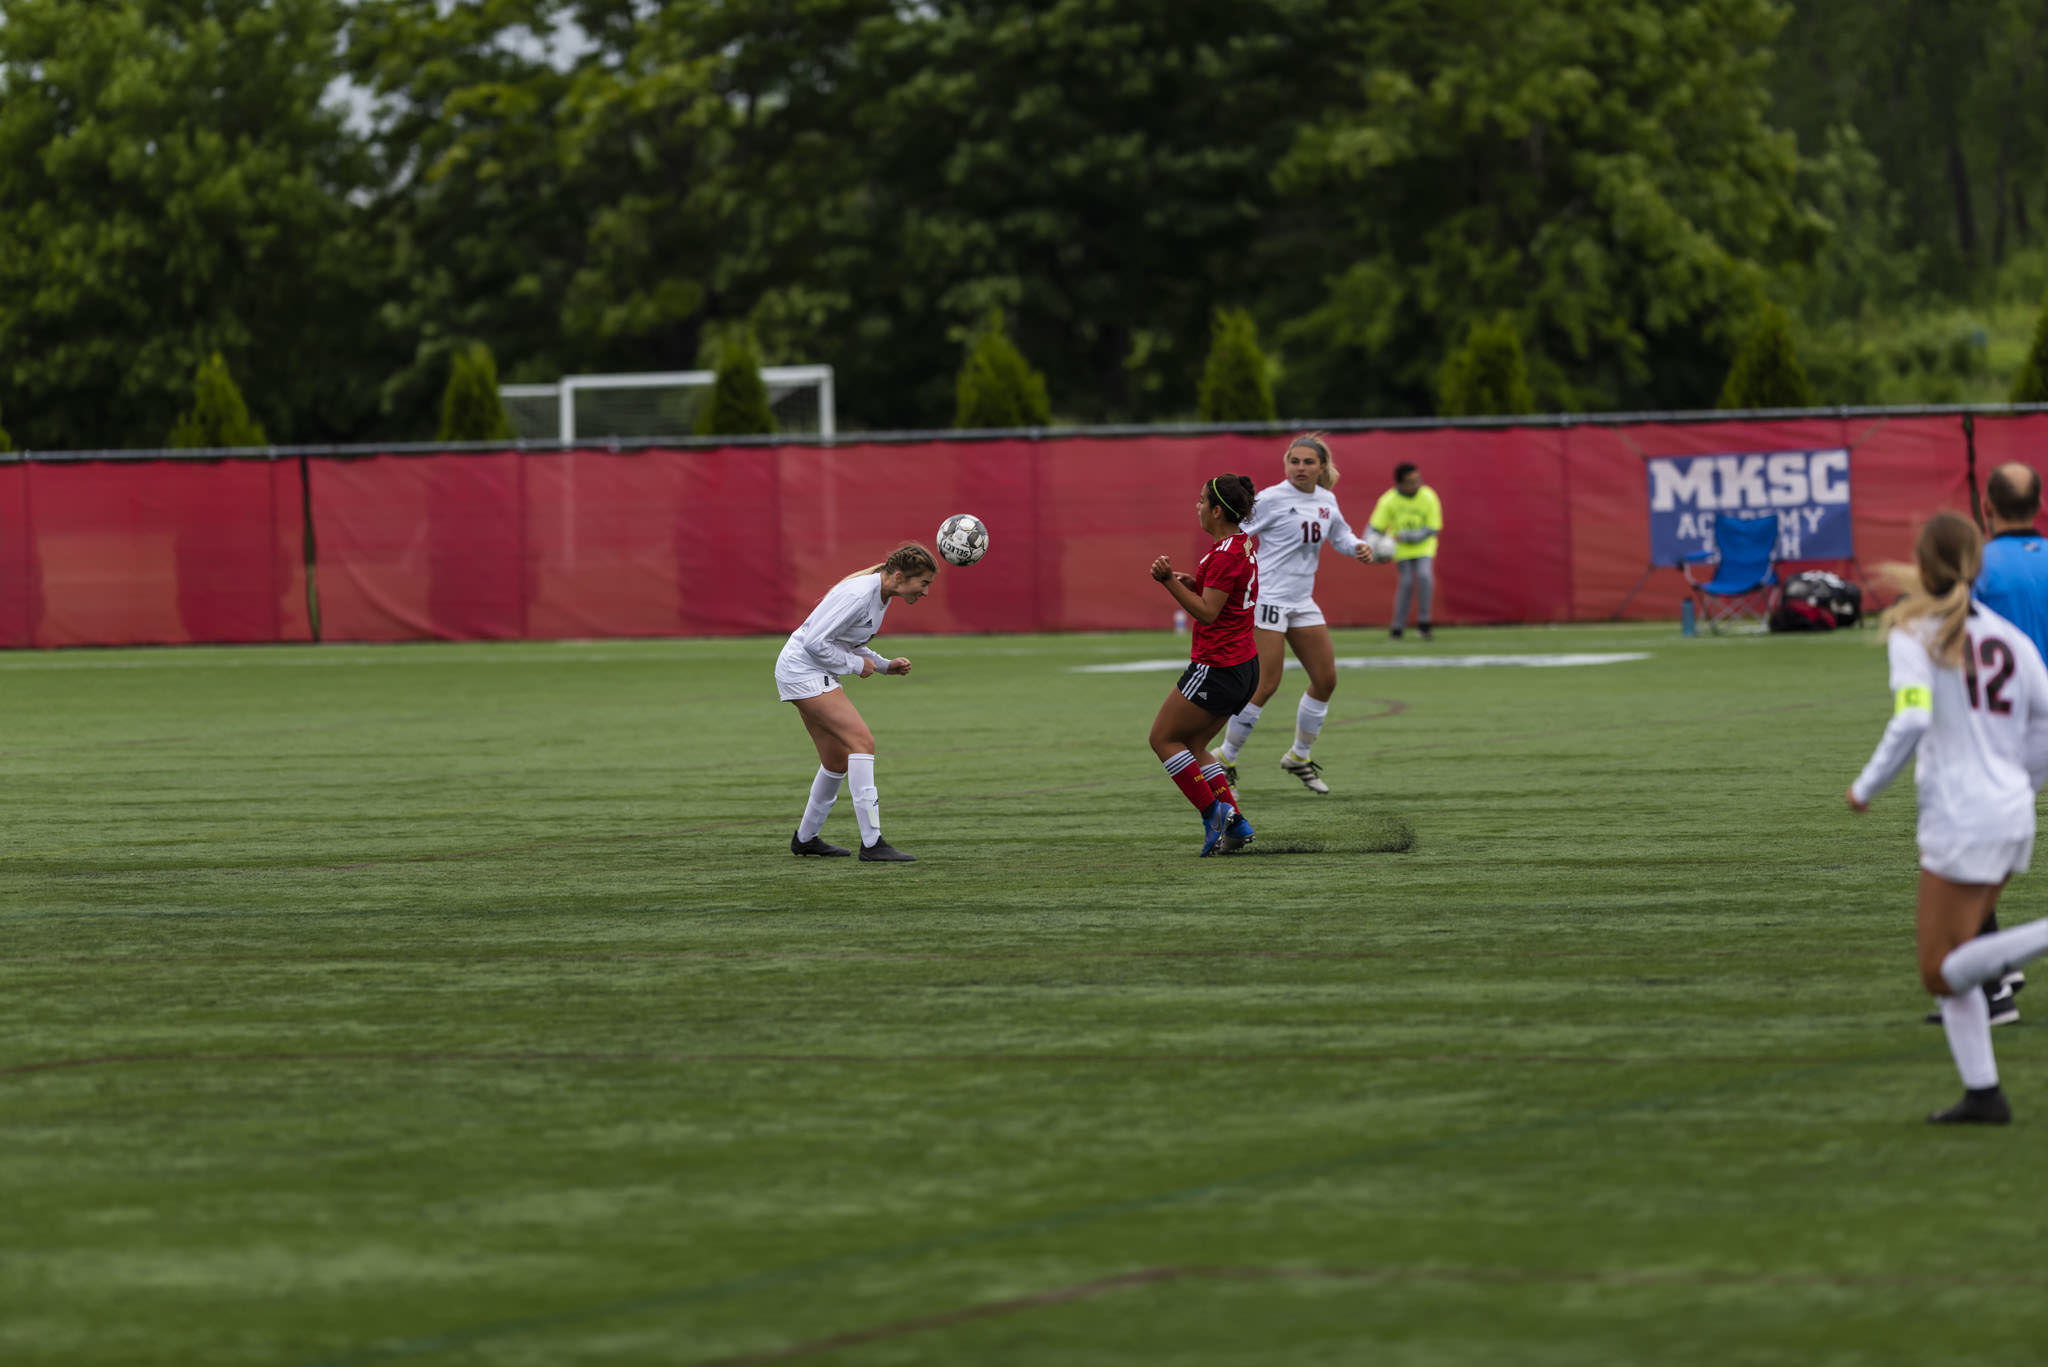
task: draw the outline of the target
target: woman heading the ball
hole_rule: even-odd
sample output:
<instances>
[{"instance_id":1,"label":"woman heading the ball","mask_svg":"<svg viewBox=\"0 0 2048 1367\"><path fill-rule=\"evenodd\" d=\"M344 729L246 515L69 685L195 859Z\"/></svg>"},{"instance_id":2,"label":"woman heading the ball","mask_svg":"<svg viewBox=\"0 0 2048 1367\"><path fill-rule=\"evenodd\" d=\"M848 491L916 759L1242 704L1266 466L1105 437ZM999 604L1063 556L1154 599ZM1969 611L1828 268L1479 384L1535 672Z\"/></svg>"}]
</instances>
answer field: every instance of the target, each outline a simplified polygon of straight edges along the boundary
<instances>
[{"instance_id":1,"label":"woman heading the ball","mask_svg":"<svg viewBox=\"0 0 2048 1367\"><path fill-rule=\"evenodd\" d=\"M1242 813L1223 767L1207 747L1229 717L1243 706L1258 683L1259 669L1250 620L1258 592L1258 538L1243 531L1242 524L1252 513L1256 498L1250 478L1228 472L1205 481L1195 508L1201 530L1215 539L1193 575L1175 572L1167 555L1155 558L1149 571L1194 623L1190 665L1157 711L1148 742L1170 776L1202 817L1204 834L1201 856L1239 851L1254 838L1254 829Z\"/></svg>"},{"instance_id":2,"label":"woman heading the ball","mask_svg":"<svg viewBox=\"0 0 2048 1367\"><path fill-rule=\"evenodd\" d=\"M1874 754L1845 794L1851 810L1861 813L1917 752L1919 879L1916 909L1919 968L1923 985L1939 999L1942 1026L1967 1092L1957 1104L1927 1117L1931 1123L2008 1123L2012 1113L1998 1082L1984 986L2048 951L2048 919L1979 935L2009 877L2027 870L2035 834L2035 795L2048 775L2048 670L2027 634L1970 597L1981 562L1981 541L1974 523L1955 513L1941 513L1922 526L1915 543L1916 567L1893 572L1904 593L1884 616L1895 710Z\"/></svg>"},{"instance_id":3,"label":"woman heading the ball","mask_svg":"<svg viewBox=\"0 0 2048 1367\"><path fill-rule=\"evenodd\" d=\"M1293 741L1279 765L1312 792L1326 795L1330 790L1311 754L1337 683L1334 650L1329 628L1313 596L1320 554L1327 545L1368 565L1376 559L1373 548L1350 529L1333 492L1339 476L1323 433L1296 436L1283 452L1283 481L1257 492L1257 508L1242 527L1259 538L1259 594L1253 617L1254 639L1259 661L1259 681L1249 702L1229 720L1218 755L1234 784L1236 759L1283 678L1284 646L1290 647L1307 675L1307 686L1297 705Z\"/></svg>"},{"instance_id":4,"label":"woman heading the ball","mask_svg":"<svg viewBox=\"0 0 2048 1367\"><path fill-rule=\"evenodd\" d=\"M892 599L915 604L929 592L939 566L929 550L910 541L896 547L882 563L857 572L833 587L787 640L777 659L774 672L779 697L795 706L815 746L820 762L801 821L790 841L793 856L845 857L852 852L821 839L822 828L843 784L850 780L861 844L858 859L869 862L914 862L914 857L893 847L882 836L875 773L875 743L871 732L840 683L841 675L908 675L912 665L907 657L888 658L870 647Z\"/></svg>"}]
</instances>

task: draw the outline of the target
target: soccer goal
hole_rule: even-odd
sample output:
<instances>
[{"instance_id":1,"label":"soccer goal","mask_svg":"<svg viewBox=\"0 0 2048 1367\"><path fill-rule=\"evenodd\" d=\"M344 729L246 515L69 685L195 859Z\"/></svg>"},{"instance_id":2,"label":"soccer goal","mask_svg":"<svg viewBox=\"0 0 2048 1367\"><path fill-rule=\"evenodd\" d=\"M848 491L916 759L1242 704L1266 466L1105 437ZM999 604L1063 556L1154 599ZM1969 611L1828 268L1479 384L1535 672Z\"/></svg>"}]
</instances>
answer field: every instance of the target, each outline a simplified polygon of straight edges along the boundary
<instances>
[{"instance_id":1,"label":"soccer goal","mask_svg":"<svg viewBox=\"0 0 2048 1367\"><path fill-rule=\"evenodd\" d=\"M596 438L648 438L688 436L716 378L713 370L565 376L558 384L501 384L500 395L516 435L529 439L557 439L565 443ZM760 371L780 433L835 435L833 371L830 365L768 366Z\"/></svg>"}]
</instances>

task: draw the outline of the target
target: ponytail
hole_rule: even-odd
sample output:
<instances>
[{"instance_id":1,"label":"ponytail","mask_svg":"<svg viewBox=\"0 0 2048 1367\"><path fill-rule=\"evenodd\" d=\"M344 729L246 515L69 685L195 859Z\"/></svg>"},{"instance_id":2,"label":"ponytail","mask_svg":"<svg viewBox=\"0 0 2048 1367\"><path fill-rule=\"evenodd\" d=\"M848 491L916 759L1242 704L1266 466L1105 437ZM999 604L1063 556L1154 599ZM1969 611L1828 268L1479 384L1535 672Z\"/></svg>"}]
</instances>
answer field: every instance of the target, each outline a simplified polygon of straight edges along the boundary
<instances>
[{"instance_id":1,"label":"ponytail","mask_svg":"<svg viewBox=\"0 0 2048 1367\"><path fill-rule=\"evenodd\" d=\"M1932 655L1937 664L1952 667L1962 664L1972 585L1981 565L1981 537L1974 523L1959 514L1944 511L1924 524L1915 540L1915 565L1891 564L1880 567L1881 576L1901 594L1880 620L1885 634L1923 618L1936 618Z\"/></svg>"}]
</instances>

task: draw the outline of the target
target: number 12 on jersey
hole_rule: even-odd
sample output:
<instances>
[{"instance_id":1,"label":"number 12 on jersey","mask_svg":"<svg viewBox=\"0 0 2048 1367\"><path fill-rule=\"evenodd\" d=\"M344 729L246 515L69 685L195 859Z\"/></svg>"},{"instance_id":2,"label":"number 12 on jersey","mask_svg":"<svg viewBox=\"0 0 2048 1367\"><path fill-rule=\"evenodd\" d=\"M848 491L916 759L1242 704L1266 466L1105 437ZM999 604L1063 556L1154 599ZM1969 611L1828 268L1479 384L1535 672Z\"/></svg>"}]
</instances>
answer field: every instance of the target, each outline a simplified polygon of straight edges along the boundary
<instances>
[{"instance_id":1,"label":"number 12 on jersey","mask_svg":"<svg viewBox=\"0 0 2048 1367\"><path fill-rule=\"evenodd\" d=\"M2004 688L2014 673L2016 662L2012 649L2006 641L1994 636L1981 638L1965 637L1964 668L1966 687L1971 708L2002 715L2012 713L2012 701L2004 696ZM1983 683L1981 704L1978 665L1980 660L1986 670L1996 670Z\"/></svg>"}]
</instances>

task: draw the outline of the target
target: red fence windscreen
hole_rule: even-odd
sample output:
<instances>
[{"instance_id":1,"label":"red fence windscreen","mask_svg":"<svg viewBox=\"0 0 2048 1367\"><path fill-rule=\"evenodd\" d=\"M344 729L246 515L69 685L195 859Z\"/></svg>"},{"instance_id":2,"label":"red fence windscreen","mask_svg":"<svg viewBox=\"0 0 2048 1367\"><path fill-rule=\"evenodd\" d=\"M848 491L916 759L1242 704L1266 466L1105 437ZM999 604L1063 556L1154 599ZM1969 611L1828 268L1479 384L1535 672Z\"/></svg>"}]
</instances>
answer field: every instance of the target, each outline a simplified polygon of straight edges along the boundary
<instances>
[{"instance_id":1,"label":"red fence windscreen","mask_svg":"<svg viewBox=\"0 0 2048 1367\"><path fill-rule=\"evenodd\" d=\"M1174 605L1146 571L1159 553L1189 569L1205 544L1193 511L1201 483L1220 472L1247 473L1261 489L1281 481L1284 437L1227 435L1146 435L688 449L398 454L282 460L0 463L0 646L300 640L311 637L302 549L310 515L322 639L372 641L787 633L834 582L908 539L929 543L945 515L972 511L990 526L991 552L977 567L944 569L932 597L891 617L892 634L1154 629L1169 625ZM1829 565L1863 577L1880 561L1907 559L1916 524L1942 507L1970 511L1973 471L2048 449L2048 414L1965 419L1959 414L1366 431L1330 437L1341 479L1333 498L1354 527L1363 526L1399 461L1413 461L1445 505L1435 617L1449 623L1541 622L1673 617L1684 590L1676 569L1650 567L1646 458L1847 449L1855 559ZM1393 572L1326 554L1316 597L1334 626L1383 626L1391 609Z\"/></svg>"},{"instance_id":2,"label":"red fence windscreen","mask_svg":"<svg viewBox=\"0 0 2048 1367\"><path fill-rule=\"evenodd\" d=\"M323 638L357 640L516 638L527 635L522 475L525 457L511 452L315 461L308 464Z\"/></svg>"},{"instance_id":3,"label":"red fence windscreen","mask_svg":"<svg viewBox=\"0 0 2048 1367\"><path fill-rule=\"evenodd\" d=\"M27 489L30 466L18 464L0 465L0 647L15 648L35 645L41 602L39 567L28 519Z\"/></svg>"},{"instance_id":4,"label":"red fence windscreen","mask_svg":"<svg viewBox=\"0 0 2048 1367\"><path fill-rule=\"evenodd\" d=\"M45 646L295 641L311 640L305 585L302 487L296 461L168 461L28 463L0 467L0 638L11 644Z\"/></svg>"},{"instance_id":5,"label":"red fence windscreen","mask_svg":"<svg viewBox=\"0 0 2048 1367\"><path fill-rule=\"evenodd\" d=\"M1854 562L1815 562L1853 575L1884 561L1909 560L1915 528L1929 515L1945 508L1969 511L1968 451L1959 419L1951 417L1666 423L1572 428L1568 435L1567 477L1571 487L1572 620L1673 616L1685 589L1675 569L1650 570L1645 456L1801 451L1841 447L1849 451ZM1439 574L1456 572L1447 550ZM2048 434L2048 419L2037 429Z\"/></svg>"}]
</instances>

